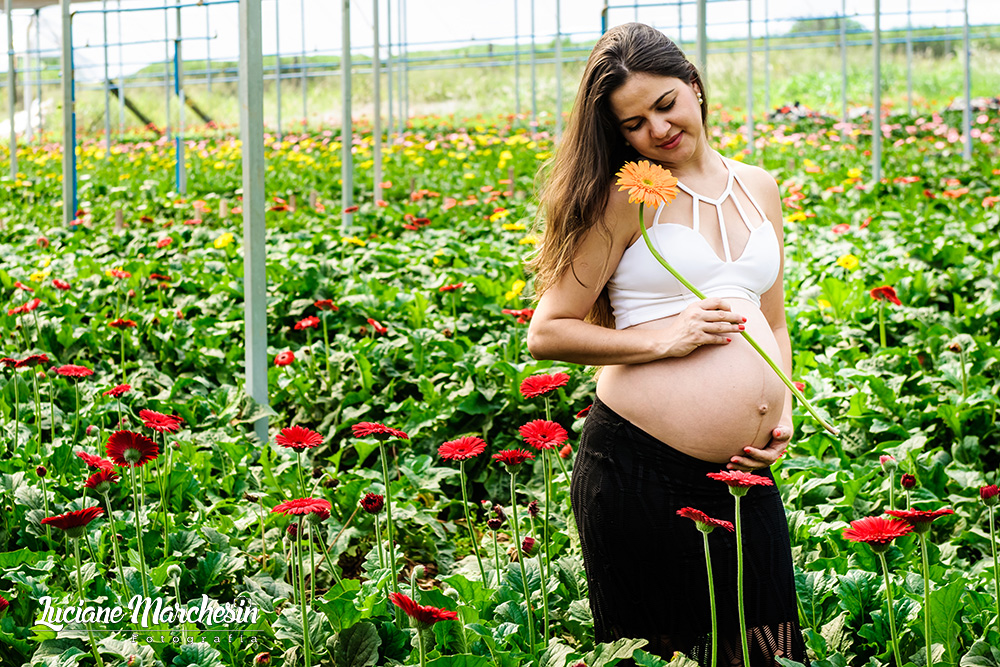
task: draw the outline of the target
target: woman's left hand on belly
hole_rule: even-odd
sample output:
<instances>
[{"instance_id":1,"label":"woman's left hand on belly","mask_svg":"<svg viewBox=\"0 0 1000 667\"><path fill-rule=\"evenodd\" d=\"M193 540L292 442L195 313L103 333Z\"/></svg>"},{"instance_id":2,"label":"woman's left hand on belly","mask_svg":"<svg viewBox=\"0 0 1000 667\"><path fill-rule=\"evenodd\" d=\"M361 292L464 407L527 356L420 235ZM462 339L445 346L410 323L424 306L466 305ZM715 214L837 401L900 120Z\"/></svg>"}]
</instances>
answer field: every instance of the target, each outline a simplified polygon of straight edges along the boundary
<instances>
[{"instance_id":1,"label":"woman's left hand on belly","mask_svg":"<svg viewBox=\"0 0 1000 667\"><path fill-rule=\"evenodd\" d=\"M744 447L744 456L733 456L727 465L727 469L749 472L758 469L768 467L777 461L785 452L792 434L793 428L791 424L778 424L771 432L771 440L762 448Z\"/></svg>"}]
</instances>

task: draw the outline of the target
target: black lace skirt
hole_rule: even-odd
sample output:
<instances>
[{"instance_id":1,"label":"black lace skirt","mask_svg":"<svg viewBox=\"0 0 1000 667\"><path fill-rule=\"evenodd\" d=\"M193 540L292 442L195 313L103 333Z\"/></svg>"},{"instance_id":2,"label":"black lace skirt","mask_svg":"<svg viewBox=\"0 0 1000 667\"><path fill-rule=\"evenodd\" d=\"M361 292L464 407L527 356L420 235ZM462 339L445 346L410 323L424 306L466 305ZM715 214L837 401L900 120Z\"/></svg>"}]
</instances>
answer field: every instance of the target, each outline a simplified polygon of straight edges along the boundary
<instances>
[{"instance_id":1,"label":"black lace skirt","mask_svg":"<svg viewBox=\"0 0 1000 667\"><path fill-rule=\"evenodd\" d=\"M611 410L598 399L586 419L573 471L571 491L573 508L581 541L597 641L610 642L622 637L645 638L650 642L644 650L668 659L678 650L704 665L710 664L711 618L703 536L692 520L676 515L678 509L690 506L718 519L734 522L734 499L725 484L705 476L725 467L694 458L663 443ZM752 667L776 666L775 656L808 662L799 626L788 527L778 488L757 486L741 499L744 566L744 603ZM737 595L736 535L718 527L709 535L718 623L719 666L742 666ZM773 479L769 468L755 472Z\"/></svg>"}]
</instances>

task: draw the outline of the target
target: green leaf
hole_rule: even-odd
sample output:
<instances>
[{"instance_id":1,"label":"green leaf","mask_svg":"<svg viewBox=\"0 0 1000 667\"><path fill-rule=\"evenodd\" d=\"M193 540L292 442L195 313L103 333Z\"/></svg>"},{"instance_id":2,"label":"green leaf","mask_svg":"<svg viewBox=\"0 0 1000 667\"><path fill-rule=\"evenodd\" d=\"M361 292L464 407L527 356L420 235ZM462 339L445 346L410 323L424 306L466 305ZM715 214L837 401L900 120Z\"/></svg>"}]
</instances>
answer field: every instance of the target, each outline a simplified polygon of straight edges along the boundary
<instances>
[{"instance_id":1,"label":"green leaf","mask_svg":"<svg viewBox=\"0 0 1000 667\"><path fill-rule=\"evenodd\" d=\"M647 639L637 639L623 638L611 643L600 643L595 650L587 654L583 660L588 667L601 667L614 665L621 660L631 658L634 651L648 643Z\"/></svg>"},{"instance_id":2,"label":"green leaf","mask_svg":"<svg viewBox=\"0 0 1000 667\"><path fill-rule=\"evenodd\" d=\"M570 656L574 654L573 648L563 643L557 637L552 637L549 641L547 648L540 657L538 667L565 667Z\"/></svg>"},{"instance_id":3,"label":"green leaf","mask_svg":"<svg viewBox=\"0 0 1000 667\"><path fill-rule=\"evenodd\" d=\"M959 663L960 667L1000 667L1000 648L993 647L983 640L977 640L966 654L961 658Z\"/></svg>"},{"instance_id":4,"label":"green leaf","mask_svg":"<svg viewBox=\"0 0 1000 667\"><path fill-rule=\"evenodd\" d=\"M878 577L873 573L861 570L850 570L847 574L838 576L839 584L837 591L840 606L849 613L853 619L866 619L872 609L877 607L879 602L876 597L879 583Z\"/></svg>"},{"instance_id":5,"label":"green leaf","mask_svg":"<svg viewBox=\"0 0 1000 667\"><path fill-rule=\"evenodd\" d=\"M657 656L653 655L641 650L637 650L633 655L633 660L638 667L663 667L674 664L673 661L669 662Z\"/></svg>"},{"instance_id":6,"label":"green leaf","mask_svg":"<svg viewBox=\"0 0 1000 667\"><path fill-rule=\"evenodd\" d=\"M158 661L155 653L152 648L148 645L125 640L121 640L111 637L107 637L99 641L102 654L110 654L125 659L135 656L135 659L131 667L155 667Z\"/></svg>"},{"instance_id":7,"label":"green leaf","mask_svg":"<svg viewBox=\"0 0 1000 667\"><path fill-rule=\"evenodd\" d=\"M377 663L381 640L377 628L370 622L361 622L340 631L328 642L333 658L335 667L371 667Z\"/></svg>"},{"instance_id":8,"label":"green leaf","mask_svg":"<svg viewBox=\"0 0 1000 667\"><path fill-rule=\"evenodd\" d=\"M966 579L959 579L931 592L930 600L931 630L932 641L940 641L946 646L954 642L958 633L957 622L963 609L962 598L967 583Z\"/></svg>"},{"instance_id":9,"label":"green leaf","mask_svg":"<svg viewBox=\"0 0 1000 667\"><path fill-rule=\"evenodd\" d=\"M433 631L436 641L437 650L444 654L460 654L468 652L468 645L465 630L462 624L457 620L448 620L433 624Z\"/></svg>"},{"instance_id":10,"label":"green leaf","mask_svg":"<svg viewBox=\"0 0 1000 667\"><path fill-rule=\"evenodd\" d=\"M177 654L171 663L177 667L224 667L220 652L206 643L192 643L181 646Z\"/></svg>"},{"instance_id":11,"label":"green leaf","mask_svg":"<svg viewBox=\"0 0 1000 667\"><path fill-rule=\"evenodd\" d=\"M490 663L488 658L481 656L476 656L469 654L464 655L446 656L427 661L427 667L489 667Z\"/></svg>"}]
</instances>

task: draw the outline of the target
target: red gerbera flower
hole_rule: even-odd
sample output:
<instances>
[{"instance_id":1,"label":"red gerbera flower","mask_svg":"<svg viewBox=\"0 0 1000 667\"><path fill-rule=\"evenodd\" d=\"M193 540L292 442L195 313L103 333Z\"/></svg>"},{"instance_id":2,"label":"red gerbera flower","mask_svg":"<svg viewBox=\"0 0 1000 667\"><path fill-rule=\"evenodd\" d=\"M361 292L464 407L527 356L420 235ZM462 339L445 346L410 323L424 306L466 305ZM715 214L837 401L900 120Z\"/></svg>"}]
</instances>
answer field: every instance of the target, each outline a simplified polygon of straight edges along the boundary
<instances>
[{"instance_id":1,"label":"red gerbera flower","mask_svg":"<svg viewBox=\"0 0 1000 667\"><path fill-rule=\"evenodd\" d=\"M117 484L120 480L120 476L109 468L101 468L87 479L84 486L94 490L98 493L105 494L110 490L112 484Z\"/></svg>"},{"instance_id":2,"label":"red gerbera flower","mask_svg":"<svg viewBox=\"0 0 1000 667\"><path fill-rule=\"evenodd\" d=\"M43 354L34 354L27 357L16 362L15 368L34 367L49 362L49 359L46 354L42 353Z\"/></svg>"},{"instance_id":3,"label":"red gerbera flower","mask_svg":"<svg viewBox=\"0 0 1000 667\"><path fill-rule=\"evenodd\" d=\"M109 275L117 279L126 279L131 277L131 273L129 272L117 269L112 269L108 271Z\"/></svg>"},{"instance_id":4,"label":"red gerbera flower","mask_svg":"<svg viewBox=\"0 0 1000 667\"><path fill-rule=\"evenodd\" d=\"M43 518L40 524L47 525L51 525L66 532L67 536L71 538L78 538L84 535L86 527L90 522L99 517L104 515L104 510L99 506L93 506L56 516Z\"/></svg>"},{"instance_id":5,"label":"red gerbera flower","mask_svg":"<svg viewBox=\"0 0 1000 667\"><path fill-rule=\"evenodd\" d=\"M294 360L295 356L293 351L288 350L280 353L275 357L274 362L275 366L286 366L291 364Z\"/></svg>"},{"instance_id":6,"label":"red gerbera flower","mask_svg":"<svg viewBox=\"0 0 1000 667\"><path fill-rule=\"evenodd\" d=\"M1000 500L1000 488L996 485L989 485L983 486L979 489L979 494L982 501L988 506L995 506Z\"/></svg>"},{"instance_id":7,"label":"red gerbera flower","mask_svg":"<svg viewBox=\"0 0 1000 667\"><path fill-rule=\"evenodd\" d=\"M171 276L157 273L151 273L149 277L151 281L152 280L161 281L171 281Z\"/></svg>"},{"instance_id":8,"label":"red gerbera flower","mask_svg":"<svg viewBox=\"0 0 1000 667\"><path fill-rule=\"evenodd\" d=\"M849 540L868 543L875 552L883 552L887 550L895 538L908 534L912 529L910 525L903 521L886 519L882 517L874 516L850 522L852 527L843 531L843 536Z\"/></svg>"},{"instance_id":9,"label":"red gerbera flower","mask_svg":"<svg viewBox=\"0 0 1000 667\"><path fill-rule=\"evenodd\" d=\"M103 395L110 396L115 398L119 398L123 395L128 392L132 389L131 385L127 384L120 384L107 391L103 392Z\"/></svg>"},{"instance_id":10,"label":"red gerbera flower","mask_svg":"<svg viewBox=\"0 0 1000 667\"><path fill-rule=\"evenodd\" d=\"M528 451L517 449L511 450L503 450L492 456L493 459L501 462L507 466L509 470L515 468L528 460L532 460L536 457Z\"/></svg>"},{"instance_id":11,"label":"red gerbera flower","mask_svg":"<svg viewBox=\"0 0 1000 667\"><path fill-rule=\"evenodd\" d=\"M17 360L9 357L0 357L0 363L6 368L14 368L17 364Z\"/></svg>"},{"instance_id":12,"label":"red gerbera flower","mask_svg":"<svg viewBox=\"0 0 1000 667\"><path fill-rule=\"evenodd\" d=\"M773 481L769 478L740 471L732 470L726 470L716 473L707 473L707 476L712 479L724 482L729 486L731 495L740 496L745 495L751 486L773 486Z\"/></svg>"},{"instance_id":13,"label":"red gerbera flower","mask_svg":"<svg viewBox=\"0 0 1000 667\"><path fill-rule=\"evenodd\" d=\"M158 446L149 438L141 434L125 430L115 431L109 438L106 447L107 456L118 466L140 466L158 457L159 453Z\"/></svg>"},{"instance_id":14,"label":"red gerbera flower","mask_svg":"<svg viewBox=\"0 0 1000 667\"><path fill-rule=\"evenodd\" d=\"M174 240L170 237L165 237L156 242L156 246L159 250L163 248L170 245Z\"/></svg>"},{"instance_id":15,"label":"red gerbera flower","mask_svg":"<svg viewBox=\"0 0 1000 667\"><path fill-rule=\"evenodd\" d=\"M704 532L709 533L716 527L720 527L734 533L734 525L730 522L711 518L699 510L687 507L677 511L678 515L692 520L696 522L698 528Z\"/></svg>"},{"instance_id":16,"label":"red gerbera flower","mask_svg":"<svg viewBox=\"0 0 1000 667\"><path fill-rule=\"evenodd\" d=\"M568 438L568 433L562 426L554 422L541 419L536 419L520 427L519 432L528 444L538 449L551 449L565 443Z\"/></svg>"},{"instance_id":17,"label":"red gerbera flower","mask_svg":"<svg viewBox=\"0 0 1000 667\"><path fill-rule=\"evenodd\" d=\"M466 460L477 456L483 452L487 445L484 440L476 436L464 436L455 440L446 442L441 445L438 450L439 455L444 459L449 460Z\"/></svg>"},{"instance_id":18,"label":"red gerbera flower","mask_svg":"<svg viewBox=\"0 0 1000 667\"><path fill-rule=\"evenodd\" d=\"M368 492L360 501L361 506L368 514L378 514L382 509L384 505L384 497L383 495Z\"/></svg>"},{"instance_id":19,"label":"red gerbera flower","mask_svg":"<svg viewBox=\"0 0 1000 667\"><path fill-rule=\"evenodd\" d=\"M591 404L581 410L577 414L576 412L575 418L579 419L580 418L584 418L588 415L592 408L594 404Z\"/></svg>"},{"instance_id":20,"label":"red gerbera flower","mask_svg":"<svg viewBox=\"0 0 1000 667\"><path fill-rule=\"evenodd\" d=\"M462 282L454 284L444 285L438 288L439 292L450 292L458 290L465 286Z\"/></svg>"},{"instance_id":21,"label":"red gerbera flower","mask_svg":"<svg viewBox=\"0 0 1000 667\"><path fill-rule=\"evenodd\" d=\"M41 304L41 300L37 297L32 299L23 306L25 312L31 312L38 308Z\"/></svg>"},{"instance_id":22,"label":"red gerbera flower","mask_svg":"<svg viewBox=\"0 0 1000 667\"><path fill-rule=\"evenodd\" d=\"M568 374L559 372L551 375L545 374L530 376L524 379L520 386L520 393L526 398L541 396L557 389L558 387L566 385L569 380Z\"/></svg>"},{"instance_id":23,"label":"red gerbera flower","mask_svg":"<svg viewBox=\"0 0 1000 667\"><path fill-rule=\"evenodd\" d=\"M390 601L401 609L412 621L417 627L426 629L435 623L440 621L457 619L457 612L434 607L421 605L404 594L394 592L389 594Z\"/></svg>"},{"instance_id":24,"label":"red gerbera flower","mask_svg":"<svg viewBox=\"0 0 1000 667\"><path fill-rule=\"evenodd\" d=\"M173 416L146 409L139 411L139 417L143 422L144 426L160 433L172 432L180 430L181 419Z\"/></svg>"},{"instance_id":25,"label":"red gerbera flower","mask_svg":"<svg viewBox=\"0 0 1000 667\"><path fill-rule=\"evenodd\" d=\"M60 290L67 291L71 289L71 285L67 282L57 278L52 281L53 286Z\"/></svg>"},{"instance_id":26,"label":"red gerbera flower","mask_svg":"<svg viewBox=\"0 0 1000 667\"><path fill-rule=\"evenodd\" d=\"M876 300L887 300L896 305L902 305L900 300L898 298L895 289L890 286L882 286L872 289L870 292L871 297Z\"/></svg>"},{"instance_id":27,"label":"red gerbera flower","mask_svg":"<svg viewBox=\"0 0 1000 667\"><path fill-rule=\"evenodd\" d=\"M886 510L886 513L896 518L901 519L911 526L914 532L921 533L929 531L931 523L937 518L947 515L954 514L954 510L950 508L943 508L936 510Z\"/></svg>"},{"instance_id":28,"label":"red gerbera flower","mask_svg":"<svg viewBox=\"0 0 1000 667\"><path fill-rule=\"evenodd\" d=\"M72 365L64 365L55 369L55 372L66 377L71 377L78 378L93 375L93 370L82 366Z\"/></svg>"},{"instance_id":29,"label":"red gerbera flower","mask_svg":"<svg viewBox=\"0 0 1000 667\"><path fill-rule=\"evenodd\" d=\"M307 328L317 328L320 324L320 320L315 316L309 316L297 322L294 326L294 330L301 330Z\"/></svg>"},{"instance_id":30,"label":"red gerbera flower","mask_svg":"<svg viewBox=\"0 0 1000 667\"><path fill-rule=\"evenodd\" d=\"M392 428L380 423L364 422L352 425L352 432L354 436L359 438L368 437L373 437L378 440L387 440L392 438L403 439L409 439L407 434L403 431Z\"/></svg>"},{"instance_id":31,"label":"red gerbera flower","mask_svg":"<svg viewBox=\"0 0 1000 667\"><path fill-rule=\"evenodd\" d=\"M314 302L315 307L322 311L338 311L339 307L333 304L333 301L330 299L322 299Z\"/></svg>"},{"instance_id":32,"label":"red gerbera flower","mask_svg":"<svg viewBox=\"0 0 1000 667\"><path fill-rule=\"evenodd\" d=\"M293 426L282 429L276 437L276 443L284 447L299 450L315 447L322 443L323 439L322 435L309 429L299 426Z\"/></svg>"},{"instance_id":33,"label":"red gerbera flower","mask_svg":"<svg viewBox=\"0 0 1000 667\"><path fill-rule=\"evenodd\" d=\"M87 465L91 470L98 470L102 469L107 470L113 470L113 463L103 458L81 451L76 453Z\"/></svg>"},{"instance_id":34,"label":"red gerbera flower","mask_svg":"<svg viewBox=\"0 0 1000 667\"><path fill-rule=\"evenodd\" d=\"M30 287L25 285L19 281L15 281L14 283L14 287L17 288L30 292L34 293L34 289Z\"/></svg>"},{"instance_id":35,"label":"red gerbera flower","mask_svg":"<svg viewBox=\"0 0 1000 667\"><path fill-rule=\"evenodd\" d=\"M5 599L1 594L0 597L0 613L3 613L9 606L9 601Z\"/></svg>"},{"instance_id":36,"label":"red gerbera flower","mask_svg":"<svg viewBox=\"0 0 1000 667\"><path fill-rule=\"evenodd\" d=\"M372 326L377 333L383 335L387 333L388 329L377 321L372 318L367 318L368 324Z\"/></svg>"},{"instance_id":37,"label":"red gerbera flower","mask_svg":"<svg viewBox=\"0 0 1000 667\"><path fill-rule=\"evenodd\" d=\"M324 499L309 497L286 501L274 507L271 511L273 513L282 513L288 515L304 515L316 512L330 511L331 507L330 502Z\"/></svg>"},{"instance_id":38,"label":"red gerbera flower","mask_svg":"<svg viewBox=\"0 0 1000 667\"><path fill-rule=\"evenodd\" d=\"M109 323L109 326L113 328L120 329L133 328L137 326L136 322L129 319L119 318Z\"/></svg>"}]
</instances>

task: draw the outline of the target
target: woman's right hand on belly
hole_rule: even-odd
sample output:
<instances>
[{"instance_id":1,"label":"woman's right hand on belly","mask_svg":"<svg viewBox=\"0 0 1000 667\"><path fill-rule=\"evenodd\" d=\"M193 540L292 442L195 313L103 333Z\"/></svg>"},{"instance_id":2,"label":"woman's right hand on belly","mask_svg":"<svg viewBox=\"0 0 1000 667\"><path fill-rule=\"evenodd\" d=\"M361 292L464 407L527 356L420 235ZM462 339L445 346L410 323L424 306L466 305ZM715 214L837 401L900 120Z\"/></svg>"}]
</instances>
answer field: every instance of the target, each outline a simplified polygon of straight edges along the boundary
<instances>
[{"instance_id":1,"label":"woman's right hand on belly","mask_svg":"<svg viewBox=\"0 0 1000 667\"><path fill-rule=\"evenodd\" d=\"M671 348L671 356L684 357L702 345L727 345L731 340L732 336L742 330L746 318L739 314L733 313L730 306L721 298L713 297L691 304L680 313L673 317L669 329L673 337Z\"/></svg>"}]
</instances>

